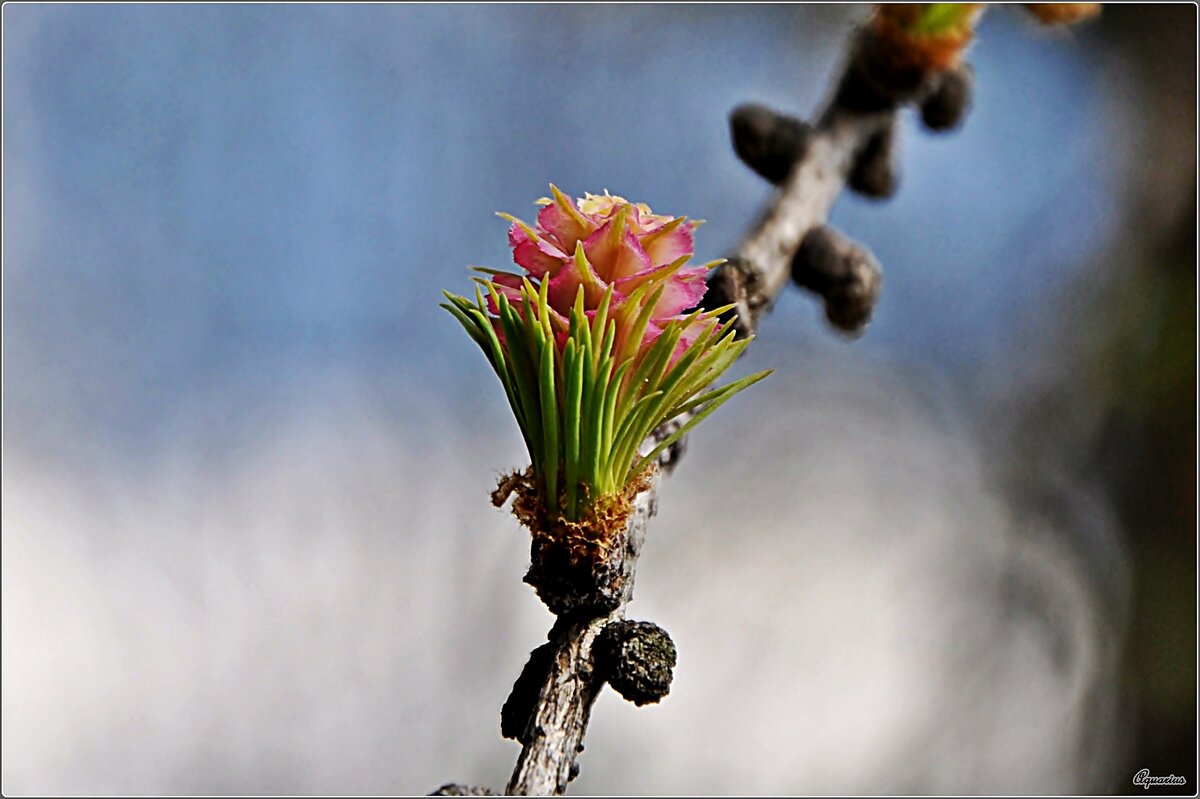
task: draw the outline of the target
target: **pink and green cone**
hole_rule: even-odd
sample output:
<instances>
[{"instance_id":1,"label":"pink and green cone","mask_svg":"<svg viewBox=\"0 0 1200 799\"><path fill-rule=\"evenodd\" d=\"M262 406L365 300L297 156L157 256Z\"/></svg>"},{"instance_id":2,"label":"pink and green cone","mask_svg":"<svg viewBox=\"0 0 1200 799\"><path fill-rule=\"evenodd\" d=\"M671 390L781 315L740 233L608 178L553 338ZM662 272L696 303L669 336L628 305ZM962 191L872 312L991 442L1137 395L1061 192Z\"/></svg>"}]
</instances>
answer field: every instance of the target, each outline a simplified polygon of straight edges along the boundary
<instances>
[{"instance_id":1,"label":"pink and green cone","mask_svg":"<svg viewBox=\"0 0 1200 799\"><path fill-rule=\"evenodd\" d=\"M447 293L447 307L483 350L501 381L528 448L541 501L548 516L580 522L598 501L620 494L651 465L660 452L699 423L734 394L770 374L763 371L717 389L708 388L737 358L751 339L735 340L731 325L716 318L726 309L694 310L705 293L707 270L716 264L689 266L698 221L653 214L647 206L609 195L587 195L576 203L551 185L553 198L541 200L535 227L507 215L513 259L527 274L480 269L491 279L478 278L475 301ZM662 423L688 412L693 415L681 428L643 455L641 446Z\"/></svg>"}]
</instances>

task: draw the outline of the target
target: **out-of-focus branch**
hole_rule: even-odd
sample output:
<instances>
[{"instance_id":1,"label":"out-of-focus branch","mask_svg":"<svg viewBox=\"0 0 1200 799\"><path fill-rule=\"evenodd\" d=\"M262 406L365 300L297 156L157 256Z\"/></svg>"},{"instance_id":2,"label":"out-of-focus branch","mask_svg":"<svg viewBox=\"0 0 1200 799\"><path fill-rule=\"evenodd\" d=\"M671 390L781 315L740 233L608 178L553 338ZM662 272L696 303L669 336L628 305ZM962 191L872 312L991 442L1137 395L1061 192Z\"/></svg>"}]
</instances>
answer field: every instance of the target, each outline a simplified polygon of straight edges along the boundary
<instances>
[{"instance_id":1,"label":"out-of-focus branch","mask_svg":"<svg viewBox=\"0 0 1200 799\"><path fill-rule=\"evenodd\" d=\"M755 172L780 187L727 262L713 271L704 303L711 308L734 303L739 334L749 336L791 278L800 286L822 297L829 322L846 333L859 334L868 322L881 287L881 272L871 253L825 226L831 206L846 187L867 197L884 198L893 195L898 182L894 150L897 109L906 104L918 104L925 127L939 132L959 125L970 102L971 69L957 57L970 35L956 32L954 58L948 57L944 41L928 55L907 51L895 42L895 24L882 11L856 34L836 90L814 125L757 104L740 106L730 116L735 151ZM810 232L822 239L818 246L801 247Z\"/></svg>"},{"instance_id":2,"label":"out-of-focus branch","mask_svg":"<svg viewBox=\"0 0 1200 799\"><path fill-rule=\"evenodd\" d=\"M834 107L808 138L801 156L750 232L729 259L711 275L705 303L712 308L734 303L739 335L753 335L762 314L769 310L793 274L793 263L808 232L824 224L833 203L844 187L857 158L876 136L889 130L892 111L869 114L840 112ZM831 274L808 280L809 264L801 263L795 268L801 284L826 298L830 320L846 317L838 303L850 286L869 296L866 313L853 314L853 321L838 326L850 331L860 330L867 320L881 281L877 270L869 269L835 278ZM767 109L758 106L738 108L733 119L735 134L746 115L764 115ZM758 132L742 132L742 137L758 136Z\"/></svg>"}]
</instances>

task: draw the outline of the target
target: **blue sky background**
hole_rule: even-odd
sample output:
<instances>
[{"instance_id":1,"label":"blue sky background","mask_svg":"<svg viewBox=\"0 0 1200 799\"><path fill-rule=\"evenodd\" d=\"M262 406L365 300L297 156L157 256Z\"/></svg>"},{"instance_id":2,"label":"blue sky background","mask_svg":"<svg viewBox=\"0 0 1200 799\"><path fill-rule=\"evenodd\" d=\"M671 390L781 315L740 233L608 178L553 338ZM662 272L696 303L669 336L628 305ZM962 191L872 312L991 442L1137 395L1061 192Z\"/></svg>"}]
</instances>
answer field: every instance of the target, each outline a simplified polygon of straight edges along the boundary
<instances>
[{"instance_id":1,"label":"blue sky background","mask_svg":"<svg viewBox=\"0 0 1200 799\"><path fill-rule=\"evenodd\" d=\"M485 366L436 304L440 289L466 289L468 265L510 262L498 209L528 216L551 180L575 195L607 188L667 212L707 219L697 251L706 260L730 249L768 192L730 153L725 115L740 101L758 100L800 113L816 106L854 10L771 6L32 6L5 9L5 338L7 439L33 448L74 448L82 437L134 457L170 446L180 406L199 392L302 390L313 374L332 366L422 388L429 403L459 402L499 423L504 411L491 395L473 405ZM884 264L887 288L871 333L843 355L915 361L955 375L996 368L1028 305L1051 292L1105 243L1112 212L1103 98L1076 39L1033 32L1013 11L988 15L975 55L978 106L962 132L934 138L907 120L903 132L903 191L887 206L847 197L837 205L833 220L870 246ZM793 293L764 328L765 338L826 341L816 306ZM211 432L235 436L240 398Z\"/></svg>"}]
</instances>

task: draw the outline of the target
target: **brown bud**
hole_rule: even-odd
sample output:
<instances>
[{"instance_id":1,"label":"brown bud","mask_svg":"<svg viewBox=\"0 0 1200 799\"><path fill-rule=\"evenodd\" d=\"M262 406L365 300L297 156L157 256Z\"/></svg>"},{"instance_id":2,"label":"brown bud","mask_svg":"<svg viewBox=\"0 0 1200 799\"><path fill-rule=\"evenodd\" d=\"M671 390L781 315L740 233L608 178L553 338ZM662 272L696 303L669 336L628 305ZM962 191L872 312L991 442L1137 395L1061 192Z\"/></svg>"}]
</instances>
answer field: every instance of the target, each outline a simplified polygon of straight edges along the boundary
<instances>
[{"instance_id":1,"label":"brown bud","mask_svg":"<svg viewBox=\"0 0 1200 799\"><path fill-rule=\"evenodd\" d=\"M597 637L594 647L596 668L616 691L627 700L639 705L658 702L668 694L677 658L675 646L666 631L651 622L617 621L607 624Z\"/></svg>"},{"instance_id":2,"label":"brown bud","mask_svg":"<svg viewBox=\"0 0 1200 799\"><path fill-rule=\"evenodd\" d=\"M921 104L921 119L926 128L932 131L948 131L960 125L970 105L973 85L973 75L969 65L962 63L936 77L930 93Z\"/></svg>"},{"instance_id":3,"label":"brown bud","mask_svg":"<svg viewBox=\"0 0 1200 799\"><path fill-rule=\"evenodd\" d=\"M796 161L802 157L812 131L809 124L797 118L780 113L760 104L745 104L734 109L730 116L730 128L733 145L739 158L761 176L773 184L778 185L786 179Z\"/></svg>"},{"instance_id":4,"label":"brown bud","mask_svg":"<svg viewBox=\"0 0 1200 799\"><path fill-rule=\"evenodd\" d=\"M878 263L870 252L827 225L813 227L805 236L792 262L792 279L800 286L821 296L824 301L826 317L837 328L851 334L860 333L869 321L882 288L882 274Z\"/></svg>"},{"instance_id":5,"label":"brown bud","mask_svg":"<svg viewBox=\"0 0 1200 799\"><path fill-rule=\"evenodd\" d=\"M894 195L898 185L898 175L895 166L895 117L870 138L858 155L847 178L847 185L856 192L868 198L885 199Z\"/></svg>"}]
</instances>

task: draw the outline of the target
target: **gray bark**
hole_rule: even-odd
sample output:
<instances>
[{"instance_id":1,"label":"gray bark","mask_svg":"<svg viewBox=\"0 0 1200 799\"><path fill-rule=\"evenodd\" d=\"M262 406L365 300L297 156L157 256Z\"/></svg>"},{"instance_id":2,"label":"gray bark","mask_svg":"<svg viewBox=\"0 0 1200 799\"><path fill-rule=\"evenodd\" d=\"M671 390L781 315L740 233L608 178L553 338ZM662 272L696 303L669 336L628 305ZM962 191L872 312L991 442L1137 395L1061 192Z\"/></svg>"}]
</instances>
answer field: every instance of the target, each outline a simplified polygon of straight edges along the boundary
<instances>
[{"instance_id":1,"label":"gray bark","mask_svg":"<svg viewBox=\"0 0 1200 799\"><path fill-rule=\"evenodd\" d=\"M632 598L636 566L649 519L656 512L657 475L652 486L638 495L620 547L614 553L615 564L622 575L619 606L605 615L574 620L562 616L549 634L554 653L527 728L523 748L506 790L508 795L561 795L574 775L576 756L581 751L592 704L604 682L594 674L592 647L597 635L611 621L623 619L626 606Z\"/></svg>"}]
</instances>

